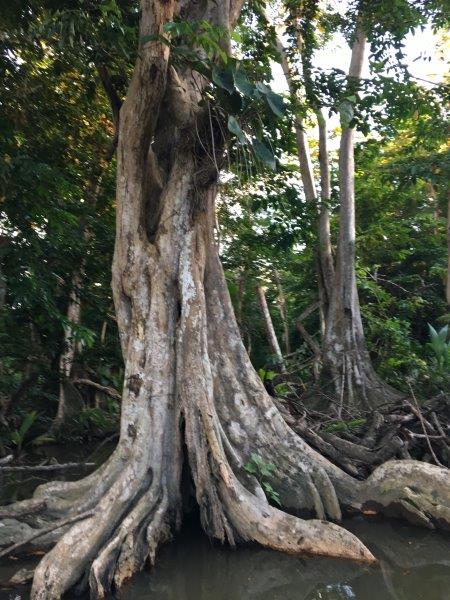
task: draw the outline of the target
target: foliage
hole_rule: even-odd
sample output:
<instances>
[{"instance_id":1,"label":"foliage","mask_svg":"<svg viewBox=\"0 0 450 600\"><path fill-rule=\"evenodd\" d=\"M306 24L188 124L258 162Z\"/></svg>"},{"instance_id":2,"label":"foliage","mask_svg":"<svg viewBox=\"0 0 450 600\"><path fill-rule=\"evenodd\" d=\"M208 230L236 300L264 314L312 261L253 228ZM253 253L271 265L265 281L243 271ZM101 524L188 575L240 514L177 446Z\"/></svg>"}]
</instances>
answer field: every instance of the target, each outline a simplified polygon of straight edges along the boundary
<instances>
[{"instance_id":1,"label":"foliage","mask_svg":"<svg viewBox=\"0 0 450 600\"><path fill-rule=\"evenodd\" d=\"M269 481L276 470L276 466L271 463L265 462L262 457L255 453L252 453L250 459L243 468L250 474L254 475L262 487L268 499L281 507L281 502L279 493L273 488Z\"/></svg>"},{"instance_id":2,"label":"foliage","mask_svg":"<svg viewBox=\"0 0 450 600\"><path fill-rule=\"evenodd\" d=\"M441 370L447 369L450 365L450 342L448 339L448 325L444 325L438 332L432 325L428 324L430 338L430 342L429 344L434 353L438 365Z\"/></svg>"},{"instance_id":3,"label":"foliage","mask_svg":"<svg viewBox=\"0 0 450 600\"><path fill-rule=\"evenodd\" d=\"M37 419L38 415L36 411L30 411L24 418L18 430L12 431L10 435L11 442L15 445L18 453L20 453L25 441L27 435L30 429L33 425Z\"/></svg>"}]
</instances>

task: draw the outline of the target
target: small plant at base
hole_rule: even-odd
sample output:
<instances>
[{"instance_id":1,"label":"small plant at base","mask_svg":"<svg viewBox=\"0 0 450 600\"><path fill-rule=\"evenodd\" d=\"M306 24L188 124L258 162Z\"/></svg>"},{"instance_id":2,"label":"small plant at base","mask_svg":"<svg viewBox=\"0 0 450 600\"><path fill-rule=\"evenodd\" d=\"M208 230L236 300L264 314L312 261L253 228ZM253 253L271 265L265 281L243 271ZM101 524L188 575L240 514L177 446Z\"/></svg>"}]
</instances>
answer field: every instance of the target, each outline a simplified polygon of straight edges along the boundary
<instances>
[{"instance_id":1,"label":"small plant at base","mask_svg":"<svg viewBox=\"0 0 450 600\"><path fill-rule=\"evenodd\" d=\"M256 453L252 453L250 459L244 467L247 472L255 476L263 489L267 498L279 506L282 506L279 493L275 490L268 480L273 474L276 469L274 464L265 462L263 458Z\"/></svg>"},{"instance_id":2,"label":"small plant at base","mask_svg":"<svg viewBox=\"0 0 450 600\"><path fill-rule=\"evenodd\" d=\"M428 323L430 337L430 341L429 345L434 352L438 365L441 370L446 370L450 365L450 341L447 341L448 333L448 325L446 325L438 331Z\"/></svg>"},{"instance_id":3,"label":"small plant at base","mask_svg":"<svg viewBox=\"0 0 450 600\"><path fill-rule=\"evenodd\" d=\"M27 413L18 430L12 431L10 436L12 443L16 445L18 453L22 448L27 434L29 430L35 422L38 416L37 411L32 411Z\"/></svg>"}]
</instances>

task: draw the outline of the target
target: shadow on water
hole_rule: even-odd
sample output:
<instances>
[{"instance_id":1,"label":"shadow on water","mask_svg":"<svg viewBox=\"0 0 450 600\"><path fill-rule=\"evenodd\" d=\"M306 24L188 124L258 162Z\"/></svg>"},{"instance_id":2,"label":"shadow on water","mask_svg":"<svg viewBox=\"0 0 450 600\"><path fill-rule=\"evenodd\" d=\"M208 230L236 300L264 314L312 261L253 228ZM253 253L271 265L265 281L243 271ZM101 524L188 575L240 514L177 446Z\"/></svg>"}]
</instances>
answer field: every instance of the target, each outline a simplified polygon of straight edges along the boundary
<instances>
[{"instance_id":1,"label":"shadow on water","mask_svg":"<svg viewBox=\"0 0 450 600\"><path fill-rule=\"evenodd\" d=\"M380 567L369 568L345 561L315 558L300 558L255 548L239 548L233 551L223 547L212 546L206 538L198 534L198 528L187 527L173 544L163 549L154 571L142 573L126 586L118 598L140 600L151 598L157 600L388 600L450 600L450 538L394 522L354 520L345 522L345 526L361 537L380 559Z\"/></svg>"},{"instance_id":2,"label":"shadow on water","mask_svg":"<svg viewBox=\"0 0 450 600\"><path fill-rule=\"evenodd\" d=\"M199 524L194 520L187 523L175 541L160 550L155 569L140 573L116 595L116 600L354 600L450 600L450 537L389 520L356 518L345 522L344 526L359 536L380 560L380 566L370 568L346 561L316 558L300 558L258 548L238 548L234 550L211 543L200 531ZM29 598L29 589L6 588L5 583L20 569L33 567L40 557L32 557L26 560L7 559L0 563L0 600L24 600ZM105 460L103 456L97 457L96 463ZM88 600L88 593L81 599Z\"/></svg>"},{"instance_id":3,"label":"shadow on water","mask_svg":"<svg viewBox=\"0 0 450 600\"><path fill-rule=\"evenodd\" d=\"M161 548L155 569L139 574L116 595L116 600L352 600L450 600L450 537L391 521L353 519L345 522L345 526L363 539L380 560L380 566L369 568L351 562L327 559L294 557L256 548L238 548L234 550L213 544L199 532L198 523L187 525L173 543ZM5 582L20 568L29 568L38 561L38 557L28 560L8 560L0 565L0 581ZM29 598L29 590L2 588L0 592L0 600L24 600ZM82 600L89 600L87 595Z\"/></svg>"}]
</instances>

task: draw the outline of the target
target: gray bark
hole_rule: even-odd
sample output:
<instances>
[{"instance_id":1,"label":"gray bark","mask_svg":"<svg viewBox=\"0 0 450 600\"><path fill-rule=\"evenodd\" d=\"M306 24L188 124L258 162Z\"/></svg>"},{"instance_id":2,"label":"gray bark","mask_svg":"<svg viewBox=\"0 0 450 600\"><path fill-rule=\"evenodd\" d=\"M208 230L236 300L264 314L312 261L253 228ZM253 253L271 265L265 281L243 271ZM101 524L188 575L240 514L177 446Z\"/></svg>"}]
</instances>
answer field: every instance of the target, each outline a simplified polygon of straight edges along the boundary
<instances>
[{"instance_id":1,"label":"gray bark","mask_svg":"<svg viewBox=\"0 0 450 600\"><path fill-rule=\"evenodd\" d=\"M447 264L446 285L446 296L447 304L450 304L450 192L448 193L447 212Z\"/></svg>"},{"instance_id":2,"label":"gray bark","mask_svg":"<svg viewBox=\"0 0 450 600\"><path fill-rule=\"evenodd\" d=\"M277 302L283 326L283 339L285 351L285 354L290 354L291 350L290 345L290 339L289 324L288 320L286 300L283 287L280 276L277 270L278 269L274 269L274 275L278 290L278 295Z\"/></svg>"},{"instance_id":3,"label":"gray bark","mask_svg":"<svg viewBox=\"0 0 450 600\"><path fill-rule=\"evenodd\" d=\"M337 397L340 403L338 410L339 415L344 405L348 408L373 408L379 404L397 399L399 395L379 378L373 369L365 341L356 282L355 257L355 205L354 182L354 127L349 123L343 122L339 153L340 225L338 255L324 344L324 375L332 380ZM348 77L351 86L360 79L363 66L366 38L362 30L358 27L353 45Z\"/></svg>"},{"instance_id":4,"label":"gray bark","mask_svg":"<svg viewBox=\"0 0 450 600\"><path fill-rule=\"evenodd\" d=\"M269 344L272 354L276 356L279 364L282 370L285 370L283 356L273 324L269 309L268 307L264 288L261 286L257 286L257 291L260 308L264 323Z\"/></svg>"},{"instance_id":5,"label":"gray bark","mask_svg":"<svg viewBox=\"0 0 450 600\"><path fill-rule=\"evenodd\" d=\"M334 274L334 264L331 241L329 204L331 195L330 170L326 121L321 109L315 109L319 130L319 155L320 177L320 202L318 197L309 144L302 119L297 114L294 122L300 171L306 202L317 202L319 210L318 226L319 246L318 250L319 260L317 267L317 272L319 280L319 286L325 291L325 297L321 298L325 320L328 306L330 300ZM293 81L291 69L286 50L279 36L277 36L277 49L281 57L283 71L291 96L294 100L297 95ZM302 53L302 41L298 37L298 51Z\"/></svg>"}]
</instances>

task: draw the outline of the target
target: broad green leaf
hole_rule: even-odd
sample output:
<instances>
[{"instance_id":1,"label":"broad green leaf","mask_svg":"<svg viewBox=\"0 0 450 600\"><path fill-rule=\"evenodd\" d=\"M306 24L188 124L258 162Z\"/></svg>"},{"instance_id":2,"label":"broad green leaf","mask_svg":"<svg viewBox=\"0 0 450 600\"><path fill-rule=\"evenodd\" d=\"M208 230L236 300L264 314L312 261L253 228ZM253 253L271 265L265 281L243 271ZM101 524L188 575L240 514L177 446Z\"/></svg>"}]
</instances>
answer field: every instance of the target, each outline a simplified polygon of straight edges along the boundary
<instances>
[{"instance_id":1,"label":"broad green leaf","mask_svg":"<svg viewBox=\"0 0 450 600\"><path fill-rule=\"evenodd\" d=\"M270 107L275 114L280 117L284 116L286 108L283 98L279 95L270 90L266 94L266 99Z\"/></svg>"},{"instance_id":2,"label":"broad green leaf","mask_svg":"<svg viewBox=\"0 0 450 600\"><path fill-rule=\"evenodd\" d=\"M275 170L276 168L276 160L271 150L262 142L256 138L252 142L253 149L255 153L256 157L272 169Z\"/></svg>"},{"instance_id":3,"label":"broad green leaf","mask_svg":"<svg viewBox=\"0 0 450 600\"><path fill-rule=\"evenodd\" d=\"M234 79L236 87L243 95L249 98L252 98L254 93L254 87L249 81L245 72L242 67L239 67L234 75Z\"/></svg>"},{"instance_id":4,"label":"broad green leaf","mask_svg":"<svg viewBox=\"0 0 450 600\"><path fill-rule=\"evenodd\" d=\"M255 86L258 91L259 91L264 95L271 91L270 87L261 82L257 82Z\"/></svg>"},{"instance_id":5,"label":"broad green leaf","mask_svg":"<svg viewBox=\"0 0 450 600\"><path fill-rule=\"evenodd\" d=\"M228 130L236 136L241 144L246 144L247 142L245 135L236 119L233 115L229 115L228 120Z\"/></svg>"},{"instance_id":6,"label":"broad green leaf","mask_svg":"<svg viewBox=\"0 0 450 600\"><path fill-rule=\"evenodd\" d=\"M345 101L340 104L339 108L341 127L349 127L352 120L354 116L354 112L352 104L348 101Z\"/></svg>"},{"instance_id":7,"label":"broad green leaf","mask_svg":"<svg viewBox=\"0 0 450 600\"><path fill-rule=\"evenodd\" d=\"M233 91L235 86L234 83L234 79L232 71L228 69L222 69L218 67L214 67L212 71L212 79L215 84L222 88L226 90L231 94Z\"/></svg>"},{"instance_id":8,"label":"broad green leaf","mask_svg":"<svg viewBox=\"0 0 450 600\"><path fill-rule=\"evenodd\" d=\"M19 434L22 440L28 431L35 421L37 417L37 413L36 411L32 411L27 414L22 423L19 429Z\"/></svg>"},{"instance_id":9,"label":"broad green leaf","mask_svg":"<svg viewBox=\"0 0 450 600\"><path fill-rule=\"evenodd\" d=\"M141 45L143 45L149 42L155 41L159 41L169 46L170 46L170 42L168 39L161 35L157 34L152 34L150 35L145 35L140 37L140 41Z\"/></svg>"}]
</instances>

